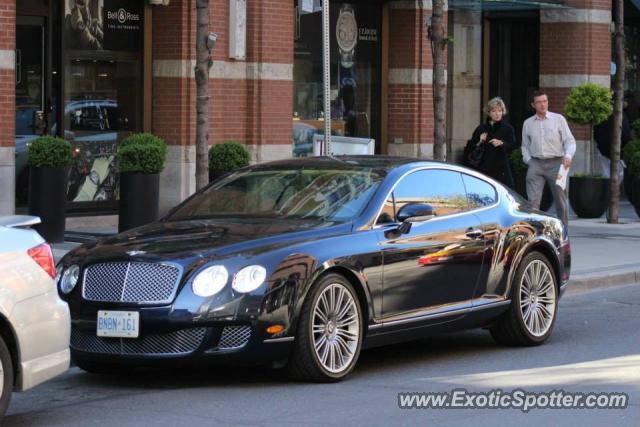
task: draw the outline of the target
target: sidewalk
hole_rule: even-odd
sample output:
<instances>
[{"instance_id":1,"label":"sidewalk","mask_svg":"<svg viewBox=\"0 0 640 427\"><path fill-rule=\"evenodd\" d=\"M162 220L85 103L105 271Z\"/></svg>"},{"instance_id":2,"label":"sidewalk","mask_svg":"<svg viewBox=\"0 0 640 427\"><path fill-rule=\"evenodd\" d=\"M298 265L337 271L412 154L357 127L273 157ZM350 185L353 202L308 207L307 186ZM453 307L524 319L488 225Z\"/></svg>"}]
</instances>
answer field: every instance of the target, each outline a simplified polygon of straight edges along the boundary
<instances>
[{"instance_id":1,"label":"sidewalk","mask_svg":"<svg viewBox=\"0 0 640 427\"><path fill-rule=\"evenodd\" d=\"M572 214L570 218L570 236L572 256L571 282L567 293L576 293L598 287L635 283L640 283L640 221L629 201L622 200L620 206L620 225L606 224L606 219L581 219ZM52 245L54 256L56 262L70 250L82 243L91 241L98 237L111 235L117 233L117 215L104 216L67 218L66 242ZM552 206L549 212L556 212Z\"/></svg>"}]
</instances>

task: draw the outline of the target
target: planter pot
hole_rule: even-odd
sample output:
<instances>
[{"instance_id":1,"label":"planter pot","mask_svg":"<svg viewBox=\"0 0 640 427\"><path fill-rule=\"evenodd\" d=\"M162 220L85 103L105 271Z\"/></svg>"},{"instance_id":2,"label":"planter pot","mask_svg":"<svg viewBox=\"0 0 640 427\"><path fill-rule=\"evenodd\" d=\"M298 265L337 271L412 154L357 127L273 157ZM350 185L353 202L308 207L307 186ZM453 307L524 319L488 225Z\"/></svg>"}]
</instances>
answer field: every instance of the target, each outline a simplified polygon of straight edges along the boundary
<instances>
[{"instance_id":1,"label":"planter pot","mask_svg":"<svg viewBox=\"0 0 640 427\"><path fill-rule=\"evenodd\" d=\"M515 190L523 197L528 200L528 196L526 190L526 171L523 173L514 173L514 178ZM543 194L540 205L540 210L546 211L550 208L553 203L553 195L547 183L545 183Z\"/></svg>"},{"instance_id":2,"label":"planter pot","mask_svg":"<svg viewBox=\"0 0 640 427\"><path fill-rule=\"evenodd\" d=\"M69 169L69 167L62 168L40 167L31 167L29 174L29 214L40 217L42 222L38 225L34 227L42 236L46 241L54 243L64 241L64 237L66 214L66 203Z\"/></svg>"},{"instance_id":3,"label":"planter pot","mask_svg":"<svg viewBox=\"0 0 640 427\"><path fill-rule=\"evenodd\" d=\"M121 232L150 223L158 219L159 201L159 174L148 174L127 172L120 174L119 224L118 229Z\"/></svg>"},{"instance_id":4,"label":"planter pot","mask_svg":"<svg viewBox=\"0 0 640 427\"><path fill-rule=\"evenodd\" d=\"M608 207L610 191L610 180L606 178L580 177L571 177L569 188L569 202L575 213L582 218L600 218L606 211Z\"/></svg>"},{"instance_id":5,"label":"planter pot","mask_svg":"<svg viewBox=\"0 0 640 427\"><path fill-rule=\"evenodd\" d=\"M229 171L225 171L209 170L209 182L212 182L217 179L229 173Z\"/></svg>"},{"instance_id":6,"label":"planter pot","mask_svg":"<svg viewBox=\"0 0 640 427\"><path fill-rule=\"evenodd\" d=\"M632 189L632 204L634 207L636 213L640 218L640 176L636 176L633 178L632 185L630 186Z\"/></svg>"}]
</instances>

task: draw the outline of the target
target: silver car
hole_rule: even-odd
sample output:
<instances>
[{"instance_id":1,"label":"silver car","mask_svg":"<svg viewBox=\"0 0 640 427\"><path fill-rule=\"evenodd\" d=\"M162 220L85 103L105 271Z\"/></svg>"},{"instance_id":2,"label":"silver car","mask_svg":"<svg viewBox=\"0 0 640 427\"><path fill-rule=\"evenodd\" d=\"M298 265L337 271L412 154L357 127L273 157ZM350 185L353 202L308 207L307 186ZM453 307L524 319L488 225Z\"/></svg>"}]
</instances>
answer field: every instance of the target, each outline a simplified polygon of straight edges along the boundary
<instances>
[{"instance_id":1,"label":"silver car","mask_svg":"<svg viewBox=\"0 0 640 427\"><path fill-rule=\"evenodd\" d=\"M13 391L24 391L66 371L70 362L69 340L70 336L70 319L68 305L59 298L55 283L56 269L50 247L36 231L27 228L40 222L39 218L26 216L0 216L0 418L6 412Z\"/></svg>"}]
</instances>

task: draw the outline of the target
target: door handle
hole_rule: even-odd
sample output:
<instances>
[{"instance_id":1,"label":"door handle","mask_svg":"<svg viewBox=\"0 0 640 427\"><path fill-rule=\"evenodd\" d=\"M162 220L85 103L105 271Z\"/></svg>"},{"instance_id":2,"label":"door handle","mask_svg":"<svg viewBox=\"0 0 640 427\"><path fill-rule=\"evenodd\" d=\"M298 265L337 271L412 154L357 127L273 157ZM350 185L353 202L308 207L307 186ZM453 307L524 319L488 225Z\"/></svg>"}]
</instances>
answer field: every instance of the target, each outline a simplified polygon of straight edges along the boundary
<instances>
[{"instance_id":1,"label":"door handle","mask_svg":"<svg viewBox=\"0 0 640 427\"><path fill-rule=\"evenodd\" d=\"M468 228L465 233L466 236L473 239L478 239L483 237L483 231L480 229Z\"/></svg>"}]
</instances>

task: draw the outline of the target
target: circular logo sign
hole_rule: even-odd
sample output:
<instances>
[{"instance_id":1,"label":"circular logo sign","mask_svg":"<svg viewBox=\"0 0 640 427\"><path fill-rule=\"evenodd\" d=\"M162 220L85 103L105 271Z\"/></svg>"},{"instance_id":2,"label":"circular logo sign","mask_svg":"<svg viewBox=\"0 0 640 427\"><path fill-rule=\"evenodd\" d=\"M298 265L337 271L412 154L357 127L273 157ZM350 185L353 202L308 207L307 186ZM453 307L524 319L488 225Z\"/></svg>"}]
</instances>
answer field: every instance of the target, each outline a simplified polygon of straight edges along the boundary
<instances>
[{"instance_id":1,"label":"circular logo sign","mask_svg":"<svg viewBox=\"0 0 640 427\"><path fill-rule=\"evenodd\" d=\"M357 24L353 10L346 9L341 10L337 21L336 30L337 43L341 51L345 52L349 52L353 50L357 43L358 29Z\"/></svg>"},{"instance_id":2,"label":"circular logo sign","mask_svg":"<svg viewBox=\"0 0 640 427\"><path fill-rule=\"evenodd\" d=\"M125 9L122 9L122 8L118 10L118 15L117 13L118 21L121 23L125 23L127 19L126 18L126 13Z\"/></svg>"}]
</instances>

